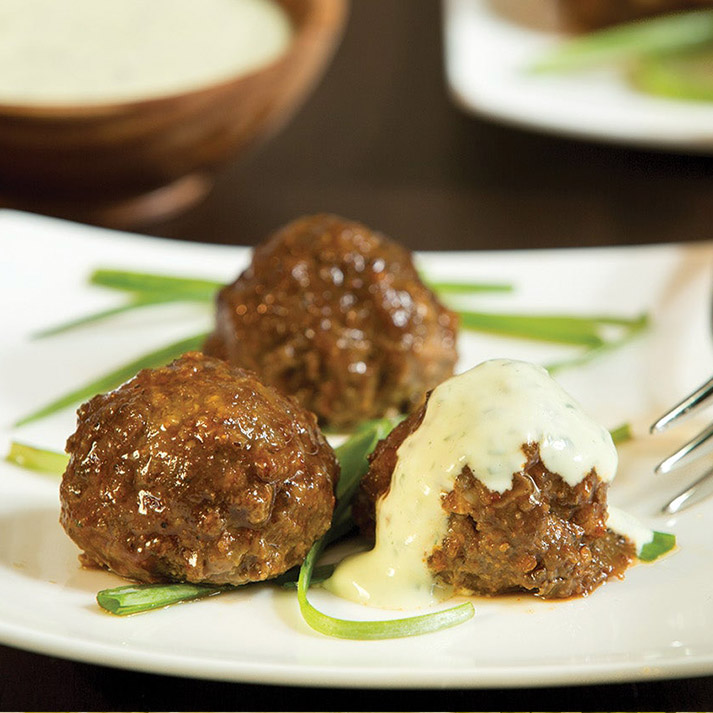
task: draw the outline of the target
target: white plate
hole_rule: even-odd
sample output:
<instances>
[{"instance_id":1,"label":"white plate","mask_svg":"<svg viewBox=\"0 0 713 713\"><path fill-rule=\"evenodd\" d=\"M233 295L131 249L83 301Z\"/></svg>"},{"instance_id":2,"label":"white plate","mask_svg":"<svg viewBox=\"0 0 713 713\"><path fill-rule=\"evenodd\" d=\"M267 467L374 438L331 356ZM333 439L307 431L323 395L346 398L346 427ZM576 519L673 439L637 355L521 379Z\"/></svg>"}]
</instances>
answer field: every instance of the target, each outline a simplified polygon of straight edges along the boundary
<instances>
[{"instance_id":1,"label":"white plate","mask_svg":"<svg viewBox=\"0 0 713 713\"><path fill-rule=\"evenodd\" d=\"M713 150L713 105L651 97L632 90L617 71L591 71L549 76L528 74L527 68L550 47L562 40L563 35L557 32L553 16L552 0L525 2L518 0L444 0L447 79L453 96L463 107L478 114L524 127L592 139L696 152L709 153Z\"/></svg>"},{"instance_id":2,"label":"white plate","mask_svg":"<svg viewBox=\"0 0 713 713\"><path fill-rule=\"evenodd\" d=\"M547 603L527 596L475 601L476 617L458 628L410 640L354 642L331 639L313 632L301 621L294 595L262 585L207 600L129 618L117 618L101 612L93 600L97 590L122 583L113 574L79 569L76 549L59 527L57 481L0 462L0 642L62 657L153 672L239 681L332 686L455 687L529 686L646 679L713 673L713 539L710 535L713 501L705 502L675 518L657 516L658 507L686 478L653 478L651 468L685 434L655 439L642 435L622 450L622 466L611 492L611 499L658 529L676 532L681 549L656 564L634 566L623 581L610 582L585 599ZM28 336L36 329L119 301L116 294L85 285L89 269L103 265L230 279L248 260L247 249L189 244L132 236L11 212L0 212L2 315L0 357L0 447L13 438L59 449L74 425L71 409L35 425L11 431L9 423L47 400L157 345L197 332L210 322L210 312L186 305L158 308L39 342ZM706 378L713 360L709 311L713 244L602 249L420 255L421 261L433 276L513 281L516 293L483 297L476 303L484 309L589 313L652 314L653 326L645 337L586 367L562 374L561 380L594 416L610 427L630 420L640 431L674 399ZM563 354L561 349L490 337L462 339L462 368L496 355L544 361ZM312 600L327 611L348 618L375 618L379 613L314 590Z\"/></svg>"}]
</instances>

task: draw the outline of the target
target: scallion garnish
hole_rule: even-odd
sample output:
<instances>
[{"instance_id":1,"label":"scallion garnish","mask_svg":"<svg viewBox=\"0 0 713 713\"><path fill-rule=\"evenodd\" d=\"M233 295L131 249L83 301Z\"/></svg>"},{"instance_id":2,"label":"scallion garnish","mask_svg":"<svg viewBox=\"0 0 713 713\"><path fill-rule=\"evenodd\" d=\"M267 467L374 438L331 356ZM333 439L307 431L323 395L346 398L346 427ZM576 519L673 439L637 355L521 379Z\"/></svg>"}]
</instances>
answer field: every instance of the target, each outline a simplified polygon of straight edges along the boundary
<instances>
[{"instance_id":1,"label":"scallion garnish","mask_svg":"<svg viewBox=\"0 0 713 713\"><path fill-rule=\"evenodd\" d=\"M441 295L450 294L468 295L472 294L496 292L512 292L514 289L513 285L508 283L480 283L449 281L433 281L426 278L423 278L426 285L433 291Z\"/></svg>"},{"instance_id":2,"label":"scallion garnish","mask_svg":"<svg viewBox=\"0 0 713 713\"><path fill-rule=\"evenodd\" d=\"M682 52L676 54L643 58L632 67L628 75L634 87L642 92L670 99L700 102L713 102L713 47L708 47L702 50Z\"/></svg>"},{"instance_id":3,"label":"scallion garnish","mask_svg":"<svg viewBox=\"0 0 713 713\"><path fill-rule=\"evenodd\" d=\"M6 461L13 464L35 472L53 475L62 475L68 463L68 456L63 453L39 448L23 443L13 441L5 458Z\"/></svg>"},{"instance_id":4,"label":"scallion garnish","mask_svg":"<svg viewBox=\"0 0 713 713\"><path fill-rule=\"evenodd\" d=\"M129 294L129 300L123 304L65 322L42 330L33 335L36 338L47 337L110 318L119 314L148 306L179 301L188 301L210 303L214 301L216 293L224 284L218 281L151 273L104 268L96 269L90 276L89 282L94 285L121 291ZM474 294L486 292L509 292L513 290L513 285L501 283L441 282L427 282L430 288L440 293L461 294Z\"/></svg>"},{"instance_id":5,"label":"scallion garnish","mask_svg":"<svg viewBox=\"0 0 713 713\"><path fill-rule=\"evenodd\" d=\"M412 617L378 621L357 621L340 619L325 614L316 609L307 599L307 591L310 585L312 569L321 552L322 543L318 542L313 546L301 567L297 593L300 610L305 621L315 630L326 635L344 639L373 640L393 639L430 633L460 624L473 617L475 609L470 601L448 609Z\"/></svg>"},{"instance_id":6,"label":"scallion garnish","mask_svg":"<svg viewBox=\"0 0 713 713\"><path fill-rule=\"evenodd\" d=\"M643 546L641 550L638 554L638 558L642 561L649 562L656 560L664 554L672 550L676 545L676 538L674 534L654 531L652 540Z\"/></svg>"},{"instance_id":7,"label":"scallion garnish","mask_svg":"<svg viewBox=\"0 0 713 713\"><path fill-rule=\"evenodd\" d=\"M52 336L77 328L89 325L123 313L144 307L186 300L182 297L165 294L157 294L155 295L136 295L126 303L73 319L36 332L31 336L36 339Z\"/></svg>"},{"instance_id":8,"label":"scallion garnish","mask_svg":"<svg viewBox=\"0 0 713 713\"><path fill-rule=\"evenodd\" d=\"M102 608L111 613L120 616L128 615L165 607L182 602L190 601L221 593L233 588L185 583L130 585L100 591L96 597L98 603Z\"/></svg>"},{"instance_id":9,"label":"scallion garnish","mask_svg":"<svg viewBox=\"0 0 713 713\"><path fill-rule=\"evenodd\" d=\"M141 369L162 366L187 352L200 349L208 335L203 333L176 342L144 355L105 375L58 398L43 407L24 416L14 423L15 428L48 416L68 406L82 402L100 393L112 390L137 374Z\"/></svg>"},{"instance_id":10,"label":"scallion garnish","mask_svg":"<svg viewBox=\"0 0 713 713\"><path fill-rule=\"evenodd\" d=\"M181 293L196 300L213 301L215 293L225 285L218 281L141 272L127 271L105 268L101 268L94 271L90 277L91 284L134 293L160 293L169 292L177 294ZM488 292L511 292L513 288L512 284L502 283L459 281L432 281L424 276L424 280L433 291L463 294L470 294Z\"/></svg>"},{"instance_id":11,"label":"scallion garnish","mask_svg":"<svg viewBox=\"0 0 713 713\"><path fill-rule=\"evenodd\" d=\"M90 276L89 280L91 284L137 294L161 294L184 295L184 299L213 302L216 292L225 285L218 281L168 275L103 268L94 271Z\"/></svg>"},{"instance_id":12,"label":"scallion garnish","mask_svg":"<svg viewBox=\"0 0 713 713\"><path fill-rule=\"evenodd\" d=\"M466 329L492 333L499 335L597 348L609 343L602 331L608 327L620 328L630 330L640 325L641 317L632 319L610 316L596 316L586 317L565 315L509 314L460 311L461 326Z\"/></svg>"},{"instance_id":13,"label":"scallion garnish","mask_svg":"<svg viewBox=\"0 0 713 713\"><path fill-rule=\"evenodd\" d=\"M704 45L713 42L713 11L707 9L636 21L593 32L562 43L539 59L531 68L532 72L543 73L566 72L604 65L621 63L647 56L679 51Z\"/></svg>"},{"instance_id":14,"label":"scallion garnish","mask_svg":"<svg viewBox=\"0 0 713 713\"><path fill-rule=\"evenodd\" d=\"M300 566L296 566L279 576L269 581L269 583L280 586L285 589L297 589L298 582L299 578ZM336 568L335 564L318 565L314 568L312 576L312 583L321 583L330 577Z\"/></svg>"},{"instance_id":15,"label":"scallion garnish","mask_svg":"<svg viewBox=\"0 0 713 713\"><path fill-rule=\"evenodd\" d=\"M368 457L381 439L385 438L398 423L402 420L403 416L378 419L362 422L348 440L336 448L335 452L341 468L341 472L336 491L337 503L336 513L348 505L361 479L368 469Z\"/></svg>"},{"instance_id":16,"label":"scallion garnish","mask_svg":"<svg viewBox=\"0 0 713 713\"><path fill-rule=\"evenodd\" d=\"M571 368L582 365L610 351L622 347L648 328L649 324L649 319L647 314L643 314L638 317L628 321L628 326L618 338L609 339L601 344L591 347L575 357L549 364L546 368L551 372L555 372L567 368Z\"/></svg>"},{"instance_id":17,"label":"scallion garnish","mask_svg":"<svg viewBox=\"0 0 713 713\"><path fill-rule=\"evenodd\" d=\"M515 337L587 347L587 351L570 362L553 365L553 369L589 360L602 350L618 345L618 340L607 339L603 332L606 327L619 327L632 332L640 321L610 316L598 317L583 317L564 315L539 315L495 314L461 310L459 314L464 329ZM36 336L46 336L91 323L137 308L177 301L211 302L222 283L216 281L170 275L102 268L94 271L90 277L91 284L119 290L131 295L128 303L58 325L44 330ZM189 350L201 348L206 336L201 334L144 356L64 396L18 420L14 425L19 426L52 414L61 409L87 399L99 392L114 388L143 368L161 365ZM491 291L511 291L512 285L502 283L434 282L429 283L433 289L444 293L463 294Z\"/></svg>"},{"instance_id":18,"label":"scallion garnish","mask_svg":"<svg viewBox=\"0 0 713 713\"><path fill-rule=\"evenodd\" d=\"M633 434L629 423L625 423L615 428L610 430L610 434L615 445L618 445L627 442L633 439Z\"/></svg>"},{"instance_id":19,"label":"scallion garnish","mask_svg":"<svg viewBox=\"0 0 713 713\"><path fill-rule=\"evenodd\" d=\"M312 547L300 570L298 582L298 601L303 618L315 630L327 635L340 638L366 640L397 638L423 634L454 626L471 618L475 612L470 602L445 610L412 617L381 621L357 621L334 618L317 610L307 599L307 591L312 581L315 564L326 544L333 539L330 532ZM382 438L386 437L401 418L387 419L371 420L361 425L348 441L336 449L342 472L337 490L337 505L335 509L333 528L337 528L348 519L350 502L361 478L368 470L368 456Z\"/></svg>"}]
</instances>

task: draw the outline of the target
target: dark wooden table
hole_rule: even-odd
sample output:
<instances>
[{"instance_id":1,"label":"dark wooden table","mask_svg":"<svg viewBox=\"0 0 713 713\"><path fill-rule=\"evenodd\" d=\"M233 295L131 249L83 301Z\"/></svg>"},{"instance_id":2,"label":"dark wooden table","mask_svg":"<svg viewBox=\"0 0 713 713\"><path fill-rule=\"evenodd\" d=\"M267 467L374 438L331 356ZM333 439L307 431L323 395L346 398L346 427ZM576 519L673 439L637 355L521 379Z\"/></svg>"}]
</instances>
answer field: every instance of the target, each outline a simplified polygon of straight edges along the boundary
<instances>
[{"instance_id":1,"label":"dark wooden table","mask_svg":"<svg viewBox=\"0 0 713 713\"><path fill-rule=\"evenodd\" d=\"M561 139L508 128L465 115L449 101L443 78L440 8L434 0L355 0L344 41L326 78L291 124L279 135L240 164L228 167L219 177L214 191L204 203L170 222L144 228L142 232L179 239L252 245L284 222L304 213L330 210L382 230L413 249L476 249L631 244L709 239L713 222L713 158L641 151ZM601 710L713 710L713 677L615 685L522 690L347 691L243 685L174 678L109 669L0 647L0 708L4 710L275 710Z\"/></svg>"}]
</instances>

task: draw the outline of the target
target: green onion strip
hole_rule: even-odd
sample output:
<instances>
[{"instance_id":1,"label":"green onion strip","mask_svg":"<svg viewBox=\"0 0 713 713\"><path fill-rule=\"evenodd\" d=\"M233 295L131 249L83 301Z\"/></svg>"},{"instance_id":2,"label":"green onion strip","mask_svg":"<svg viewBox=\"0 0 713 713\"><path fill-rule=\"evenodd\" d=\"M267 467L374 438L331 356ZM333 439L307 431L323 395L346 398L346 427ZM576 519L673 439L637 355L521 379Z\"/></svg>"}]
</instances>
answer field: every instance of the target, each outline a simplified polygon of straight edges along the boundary
<instances>
[{"instance_id":1,"label":"green onion strip","mask_svg":"<svg viewBox=\"0 0 713 713\"><path fill-rule=\"evenodd\" d=\"M305 621L315 630L326 635L348 639L371 640L398 638L423 634L454 626L470 619L474 614L474 607L470 601L449 609L411 617L380 621L358 621L335 618L319 611L308 601L307 592L310 586L315 565L326 544L333 539L329 532L324 538L313 545L300 569L297 590L299 607ZM378 442L388 434L400 419L378 419L363 424L351 438L336 450L343 471L337 490L337 503L334 516L334 527L339 527L345 520L349 520L349 504L361 478L368 468L368 457Z\"/></svg>"},{"instance_id":2,"label":"green onion strip","mask_svg":"<svg viewBox=\"0 0 713 713\"><path fill-rule=\"evenodd\" d=\"M586 34L561 44L543 56L531 67L531 71L538 73L565 72L625 62L648 56L665 54L702 46L713 41L713 10L705 10L675 14L627 23Z\"/></svg>"},{"instance_id":3,"label":"green onion strip","mask_svg":"<svg viewBox=\"0 0 713 713\"><path fill-rule=\"evenodd\" d=\"M67 466L68 460L68 456L63 453L35 447L28 444L13 441L5 458L6 461L23 468L36 472L56 476L61 476Z\"/></svg>"},{"instance_id":4,"label":"green onion strip","mask_svg":"<svg viewBox=\"0 0 713 713\"><path fill-rule=\"evenodd\" d=\"M87 326L121 314L143 308L177 302L196 302L194 298L182 293L167 293L145 294L141 293L134 296L127 302L117 306L92 313L46 328L32 334L32 339L39 339L60 334L81 327Z\"/></svg>"},{"instance_id":5,"label":"green onion strip","mask_svg":"<svg viewBox=\"0 0 713 713\"><path fill-rule=\"evenodd\" d=\"M98 603L104 610L119 616L123 616L147 611L222 593L233 588L186 583L171 583L165 584L131 585L103 590L98 593L96 598Z\"/></svg>"},{"instance_id":6,"label":"green onion strip","mask_svg":"<svg viewBox=\"0 0 713 713\"><path fill-rule=\"evenodd\" d=\"M631 320L628 327L620 337L610 340L586 350L581 354L572 358L549 364L546 368L552 373L568 368L581 366L600 356L623 346L639 335L649 327L649 318L647 314L642 314L638 318Z\"/></svg>"},{"instance_id":7,"label":"green onion strip","mask_svg":"<svg viewBox=\"0 0 713 713\"><path fill-rule=\"evenodd\" d=\"M101 268L94 271L90 276L89 280L91 284L136 294L140 293L182 295L186 298L211 302L215 297L215 292L225 285L218 281L158 274Z\"/></svg>"},{"instance_id":8,"label":"green onion strip","mask_svg":"<svg viewBox=\"0 0 713 713\"><path fill-rule=\"evenodd\" d=\"M339 638L363 640L380 640L406 637L429 633L461 624L473 617L475 609L470 601L445 610L412 617L378 621L358 621L335 618L318 611L307 599L307 591L310 585L312 569L321 552L323 546L321 540L312 547L300 570L297 593L300 610L305 621L315 630L326 635Z\"/></svg>"},{"instance_id":9,"label":"green onion strip","mask_svg":"<svg viewBox=\"0 0 713 713\"><path fill-rule=\"evenodd\" d=\"M655 560L672 550L676 545L676 538L674 534L654 531L652 541L644 545L638 555L639 559L644 562L650 562Z\"/></svg>"},{"instance_id":10,"label":"green onion strip","mask_svg":"<svg viewBox=\"0 0 713 713\"><path fill-rule=\"evenodd\" d=\"M189 351L200 349L208 335L202 333L165 346L142 356L89 383L61 396L48 404L22 417L15 422L13 426L18 427L51 415L66 407L86 400L100 393L112 390L134 376L142 369L162 366L183 354Z\"/></svg>"},{"instance_id":11,"label":"green onion strip","mask_svg":"<svg viewBox=\"0 0 713 713\"><path fill-rule=\"evenodd\" d=\"M703 49L642 58L629 70L629 78L634 88L645 93L670 99L697 102L713 102L713 45Z\"/></svg>"}]
</instances>

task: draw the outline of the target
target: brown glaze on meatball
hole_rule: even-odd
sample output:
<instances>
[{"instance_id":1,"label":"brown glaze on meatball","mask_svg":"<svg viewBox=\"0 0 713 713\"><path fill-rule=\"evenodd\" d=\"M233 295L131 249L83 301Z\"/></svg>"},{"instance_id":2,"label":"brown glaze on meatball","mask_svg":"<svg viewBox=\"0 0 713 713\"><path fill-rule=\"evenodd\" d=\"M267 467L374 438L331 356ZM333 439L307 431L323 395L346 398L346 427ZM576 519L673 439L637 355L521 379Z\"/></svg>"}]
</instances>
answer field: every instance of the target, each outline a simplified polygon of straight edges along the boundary
<instances>
[{"instance_id":1,"label":"brown glaze on meatball","mask_svg":"<svg viewBox=\"0 0 713 713\"><path fill-rule=\"evenodd\" d=\"M315 416L259 381L253 373L231 366L222 361L191 352L162 369L145 370L113 392L93 398L79 409L77 431L66 441L70 460L60 488L62 526L84 552L82 561L143 582L180 581L236 585L271 578L302 562L312 543L329 529L334 503L334 487L340 470L334 454L318 428Z\"/></svg>"},{"instance_id":2,"label":"brown glaze on meatball","mask_svg":"<svg viewBox=\"0 0 713 713\"><path fill-rule=\"evenodd\" d=\"M443 496L442 505L449 515L447 534L428 559L429 566L436 577L461 592L489 595L526 591L544 598L559 598L587 595L611 576L621 576L635 555L633 543L607 529L607 484L601 481L593 469L574 488L542 464L538 444L526 444L522 447L528 460L521 472L514 474L512 488L501 494L490 490L466 466L457 478L453 491ZM363 532L374 537L375 503L389 488L400 444L418 428L425 414L425 405L395 428L390 435L379 443L370 459L370 469L363 479L353 507L353 515Z\"/></svg>"},{"instance_id":3,"label":"brown glaze on meatball","mask_svg":"<svg viewBox=\"0 0 713 713\"><path fill-rule=\"evenodd\" d=\"M256 248L250 267L237 280L218 293L216 330L205 345L206 352L260 373L262 379L316 413L321 422L333 428L347 428L363 420L408 410L421 402L426 392L452 374L456 359L457 316L442 306L420 279L407 250L362 225L329 215L319 215L295 220Z\"/></svg>"}]
</instances>

